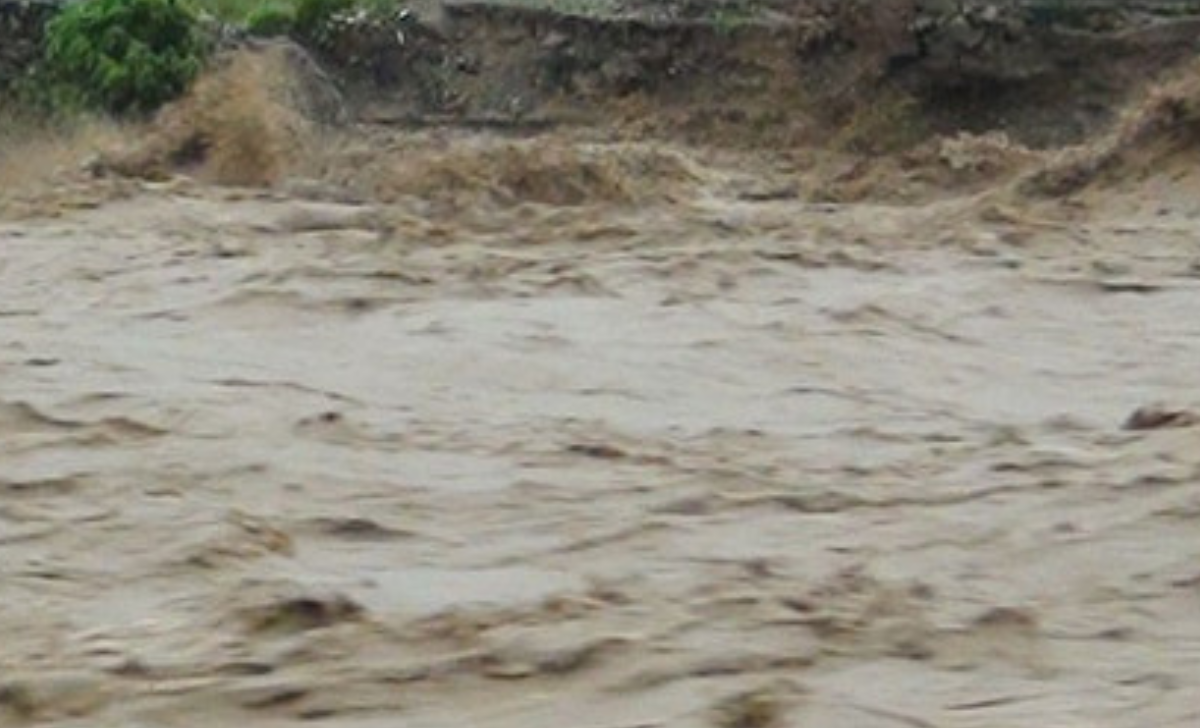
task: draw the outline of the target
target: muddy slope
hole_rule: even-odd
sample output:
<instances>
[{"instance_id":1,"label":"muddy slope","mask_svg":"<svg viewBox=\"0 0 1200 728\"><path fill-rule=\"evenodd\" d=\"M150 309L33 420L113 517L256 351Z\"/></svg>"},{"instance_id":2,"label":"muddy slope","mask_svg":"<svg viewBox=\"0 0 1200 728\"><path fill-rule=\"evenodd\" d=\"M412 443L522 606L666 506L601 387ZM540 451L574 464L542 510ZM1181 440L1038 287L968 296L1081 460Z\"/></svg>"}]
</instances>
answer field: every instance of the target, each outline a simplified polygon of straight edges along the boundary
<instances>
[{"instance_id":1,"label":"muddy slope","mask_svg":"<svg viewBox=\"0 0 1200 728\"><path fill-rule=\"evenodd\" d=\"M455 119L481 124L614 122L621 129L655 115L654 128L716 142L731 127L756 138L768 134L814 141L832 127L848 123L880 98L911 97L918 117L939 132L1003 130L1026 143L1043 146L1078 141L1112 120L1114 111L1149 80L1192 54L1199 21L1189 4L1122 6L1105 3L1068 12L1037 3L920 3L908 0L867 3L801 3L756 14L722 15L709 4L707 14L633 8L631 13L610 16L572 15L535 7L453 2L405 23L400 44L392 28L350 30L324 48L326 59L355 78L366 119L414 122ZM662 115L673 108L681 116L667 123Z\"/></svg>"}]
</instances>

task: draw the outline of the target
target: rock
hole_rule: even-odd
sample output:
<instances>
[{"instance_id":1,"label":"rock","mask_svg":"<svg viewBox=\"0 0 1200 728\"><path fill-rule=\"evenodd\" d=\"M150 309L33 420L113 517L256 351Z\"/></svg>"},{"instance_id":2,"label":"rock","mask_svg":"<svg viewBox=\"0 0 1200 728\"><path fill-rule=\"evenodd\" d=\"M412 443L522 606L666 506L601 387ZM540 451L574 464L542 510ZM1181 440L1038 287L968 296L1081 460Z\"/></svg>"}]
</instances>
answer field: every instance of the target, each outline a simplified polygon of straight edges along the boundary
<instances>
[{"instance_id":1,"label":"rock","mask_svg":"<svg viewBox=\"0 0 1200 728\"><path fill-rule=\"evenodd\" d=\"M1139 408L1128 417L1123 425L1123 429L1133 431L1144 431L1162 429L1185 428L1200 425L1200 415L1189 410L1168 408L1162 405L1150 405Z\"/></svg>"},{"instance_id":2,"label":"rock","mask_svg":"<svg viewBox=\"0 0 1200 728\"><path fill-rule=\"evenodd\" d=\"M264 53L274 53L282 72L288 80L288 99L290 106L304 118L316 123L328 126L339 126L350 120L345 103L334 79L329 76L307 51L290 41L269 41L264 44Z\"/></svg>"}]
</instances>

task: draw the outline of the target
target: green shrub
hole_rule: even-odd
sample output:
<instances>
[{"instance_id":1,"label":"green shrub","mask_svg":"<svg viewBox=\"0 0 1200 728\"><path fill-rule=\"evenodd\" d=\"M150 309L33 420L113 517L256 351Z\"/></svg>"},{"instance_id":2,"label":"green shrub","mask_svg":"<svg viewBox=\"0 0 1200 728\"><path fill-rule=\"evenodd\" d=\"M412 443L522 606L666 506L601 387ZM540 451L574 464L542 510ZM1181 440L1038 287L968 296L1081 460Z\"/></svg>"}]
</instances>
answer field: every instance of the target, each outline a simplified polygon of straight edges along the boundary
<instances>
[{"instance_id":1,"label":"green shrub","mask_svg":"<svg viewBox=\"0 0 1200 728\"><path fill-rule=\"evenodd\" d=\"M263 37L271 37L287 35L291 33L296 25L296 13L290 5L280 4L266 4L255 8L247 17L245 23L247 31L253 35Z\"/></svg>"},{"instance_id":2,"label":"green shrub","mask_svg":"<svg viewBox=\"0 0 1200 728\"><path fill-rule=\"evenodd\" d=\"M84 0L70 5L51 21L46 30L45 71L60 87L57 93L77 97L83 104L119 114L148 112L181 94L201 68L207 47L196 16L185 6L172 0Z\"/></svg>"}]
</instances>

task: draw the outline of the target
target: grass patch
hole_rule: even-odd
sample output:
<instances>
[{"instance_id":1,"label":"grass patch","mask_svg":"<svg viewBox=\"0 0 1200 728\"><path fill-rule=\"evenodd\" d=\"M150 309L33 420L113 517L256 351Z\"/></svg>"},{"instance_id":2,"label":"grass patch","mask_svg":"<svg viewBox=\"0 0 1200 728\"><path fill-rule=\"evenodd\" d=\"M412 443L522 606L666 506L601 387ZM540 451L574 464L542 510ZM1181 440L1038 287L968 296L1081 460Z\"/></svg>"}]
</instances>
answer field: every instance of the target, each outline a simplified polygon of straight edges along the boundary
<instances>
[{"instance_id":1,"label":"grass patch","mask_svg":"<svg viewBox=\"0 0 1200 728\"><path fill-rule=\"evenodd\" d=\"M199 13L226 24L241 27L255 34L277 35L293 32L303 35L311 35L336 15L347 15L361 11L369 16L392 16L406 6L403 0L183 0Z\"/></svg>"}]
</instances>

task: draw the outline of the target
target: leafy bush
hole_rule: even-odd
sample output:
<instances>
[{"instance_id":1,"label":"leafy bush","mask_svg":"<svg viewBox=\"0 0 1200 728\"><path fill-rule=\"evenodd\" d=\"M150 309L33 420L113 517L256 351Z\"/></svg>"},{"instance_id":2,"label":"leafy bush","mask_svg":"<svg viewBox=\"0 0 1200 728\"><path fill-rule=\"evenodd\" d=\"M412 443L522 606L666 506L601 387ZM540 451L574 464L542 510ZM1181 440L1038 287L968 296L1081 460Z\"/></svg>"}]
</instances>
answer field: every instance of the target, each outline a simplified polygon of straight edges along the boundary
<instances>
[{"instance_id":1,"label":"leafy bush","mask_svg":"<svg viewBox=\"0 0 1200 728\"><path fill-rule=\"evenodd\" d=\"M265 37L281 36L290 34L296 26L296 12L290 5L272 3L256 7L247 17L245 23L247 31L256 36Z\"/></svg>"},{"instance_id":2,"label":"leafy bush","mask_svg":"<svg viewBox=\"0 0 1200 728\"><path fill-rule=\"evenodd\" d=\"M118 114L147 112L180 95L200 70L206 50L206 44L196 17L188 8L174 0L87 0L69 5L47 26L45 65L46 74L60 86L60 92L76 97L84 104Z\"/></svg>"}]
</instances>

